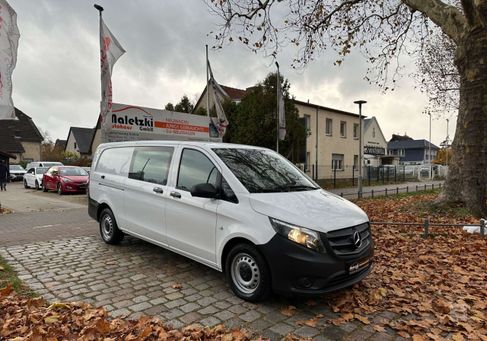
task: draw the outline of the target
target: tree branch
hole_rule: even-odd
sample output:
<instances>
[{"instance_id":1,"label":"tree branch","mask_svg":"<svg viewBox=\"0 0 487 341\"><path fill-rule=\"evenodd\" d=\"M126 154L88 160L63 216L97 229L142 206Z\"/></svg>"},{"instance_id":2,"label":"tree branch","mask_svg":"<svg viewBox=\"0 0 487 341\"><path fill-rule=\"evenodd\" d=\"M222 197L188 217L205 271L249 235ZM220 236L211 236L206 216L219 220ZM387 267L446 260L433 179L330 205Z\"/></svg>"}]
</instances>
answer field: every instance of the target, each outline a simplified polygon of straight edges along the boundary
<instances>
[{"instance_id":1,"label":"tree branch","mask_svg":"<svg viewBox=\"0 0 487 341\"><path fill-rule=\"evenodd\" d=\"M467 19L458 8L448 5L439 0L400 0L414 10L418 10L432 20L435 24L439 26L445 34L458 44L461 38L462 32L465 32L464 28L468 25Z\"/></svg>"}]
</instances>

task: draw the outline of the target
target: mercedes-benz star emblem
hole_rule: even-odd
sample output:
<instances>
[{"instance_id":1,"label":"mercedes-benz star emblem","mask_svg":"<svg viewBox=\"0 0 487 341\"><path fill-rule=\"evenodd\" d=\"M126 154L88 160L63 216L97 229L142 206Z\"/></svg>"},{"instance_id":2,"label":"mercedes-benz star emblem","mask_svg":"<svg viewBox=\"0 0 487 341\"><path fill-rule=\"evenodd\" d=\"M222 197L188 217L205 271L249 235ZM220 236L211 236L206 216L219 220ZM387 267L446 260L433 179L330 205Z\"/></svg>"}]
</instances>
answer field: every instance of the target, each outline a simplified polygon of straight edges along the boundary
<instances>
[{"instance_id":1,"label":"mercedes-benz star emblem","mask_svg":"<svg viewBox=\"0 0 487 341\"><path fill-rule=\"evenodd\" d=\"M358 248L361 246L362 242L362 240L359 232L357 231L356 230L353 236L353 239L355 247Z\"/></svg>"}]
</instances>

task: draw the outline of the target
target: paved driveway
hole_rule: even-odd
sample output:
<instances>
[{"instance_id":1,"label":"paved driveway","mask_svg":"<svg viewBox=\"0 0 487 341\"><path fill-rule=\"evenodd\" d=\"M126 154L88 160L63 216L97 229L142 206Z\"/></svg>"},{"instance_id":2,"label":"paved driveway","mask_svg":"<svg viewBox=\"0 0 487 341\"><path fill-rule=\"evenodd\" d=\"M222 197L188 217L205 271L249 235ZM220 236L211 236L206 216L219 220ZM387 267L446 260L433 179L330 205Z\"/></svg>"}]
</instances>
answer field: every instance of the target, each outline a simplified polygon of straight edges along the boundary
<instances>
[{"instance_id":1,"label":"paved driveway","mask_svg":"<svg viewBox=\"0 0 487 341\"><path fill-rule=\"evenodd\" d=\"M98 235L97 224L88 217L85 208L59 209L55 207L49 211L16 213L0 216L0 253L15 269L27 285L51 301L72 301L81 300L105 307L114 314L135 317L141 314L155 315L177 327L193 323L211 326L222 323L229 327L242 326L277 341L289 333L318 340L335 340L339 339L362 340L366 339L383 340L401 339L391 330L381 333L374 332L372 328L355 321L339 326L329 325L327 320L338 316L328 309L326 296L315 299L312 305L304 298L288 299L277 295L265 303L253 304L237 299L227 286L222 274L198 263L129 236L118 246L105 245ZM298 322L313 318L318 314L324 315L313 328ZM290 305L297 306L297 313L290 317L282 314L281 310ZM391 318L387 312L382 315Z\"/></svg>"},{"instance_id":2,"label":"paved driveway","mask_svg":"<svg viewBox=\"0 0 487 341\"><path fill-rule=\"evenodd\" d=\"M22 182L7 183L7 192L0 192L0 205L16 212L27 212L53 210L60 211L76 208L85 208L87 198L85 194L71 194L61 196L54 192L42 192L42 190L29 189L25 189Z\"/></svg>"}]
</instances>

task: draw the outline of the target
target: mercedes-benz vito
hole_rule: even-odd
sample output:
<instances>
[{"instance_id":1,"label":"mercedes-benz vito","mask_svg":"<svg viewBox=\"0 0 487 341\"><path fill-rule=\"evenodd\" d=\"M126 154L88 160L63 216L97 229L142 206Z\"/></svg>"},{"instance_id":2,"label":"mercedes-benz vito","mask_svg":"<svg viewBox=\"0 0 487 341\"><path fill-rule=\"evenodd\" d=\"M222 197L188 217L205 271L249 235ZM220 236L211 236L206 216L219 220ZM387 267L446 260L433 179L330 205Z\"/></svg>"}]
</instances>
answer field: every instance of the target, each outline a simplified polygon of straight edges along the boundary
<instances>
[{"instance_id":1,"label":"mercedes-benz vito","mask_svg":"<svg viewBox=\"0 0 487 341\"><path fill-rule=\"evenodd\" d=\"M119 243L126 233L176 252L225 273L231 289L237 296L250 301L264 300L273 291L285 294L303 294L324 293L349 286L361 280L372 270L373 243L367 215L354 204L321 188L284 157L268 149L243 145L206 142L158 141L138 141L100 144L95 154L90 174L89 189L89 215L99 222L101 238L107 243Z\"/></svg>"}]
</instances>

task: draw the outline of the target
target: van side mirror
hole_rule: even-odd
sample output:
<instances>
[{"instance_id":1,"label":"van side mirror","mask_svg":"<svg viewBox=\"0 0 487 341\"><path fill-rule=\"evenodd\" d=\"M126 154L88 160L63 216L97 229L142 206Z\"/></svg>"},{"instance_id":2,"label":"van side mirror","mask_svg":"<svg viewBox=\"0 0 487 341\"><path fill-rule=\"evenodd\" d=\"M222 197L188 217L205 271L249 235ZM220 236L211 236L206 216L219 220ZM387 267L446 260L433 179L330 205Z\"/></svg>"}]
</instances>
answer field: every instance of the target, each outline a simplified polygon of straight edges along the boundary
<instances>
[{"instance_id":1,"label":"van side mirror","mask_svg":"<svg viewBox=\"0 0 487 341\"><path fill-rule=\"evenodd\" d=\"M216 198L218 194L218 192L214 185L213 185L209 183L202 183L195 185L191 190L191 195L195 197L210 198Z\"/></svg>"}]
</instances>

